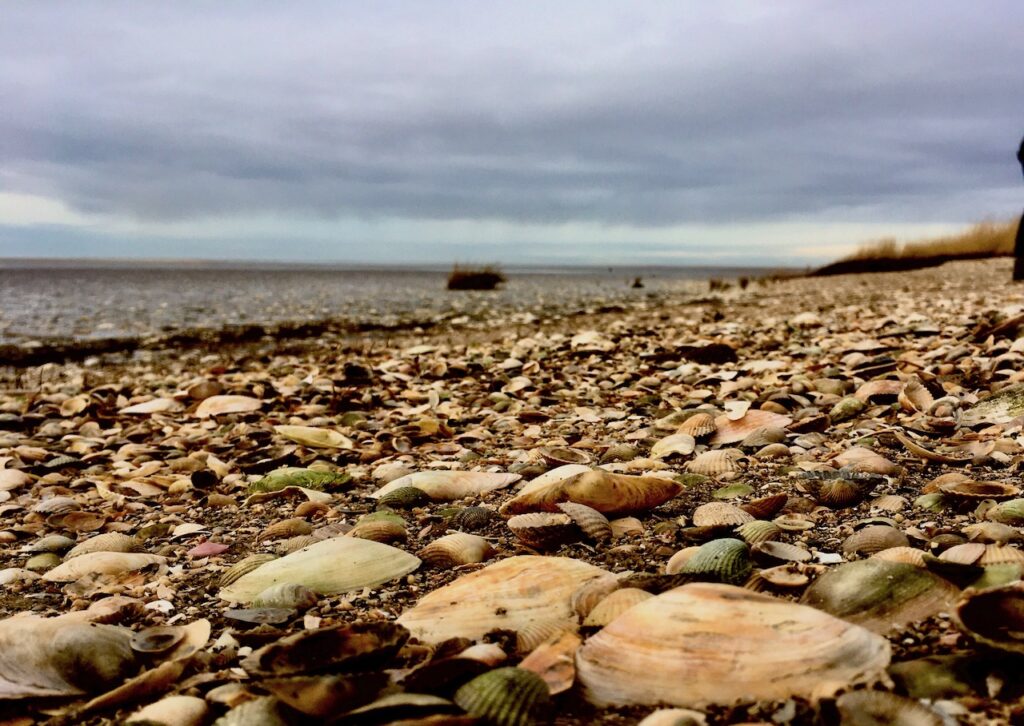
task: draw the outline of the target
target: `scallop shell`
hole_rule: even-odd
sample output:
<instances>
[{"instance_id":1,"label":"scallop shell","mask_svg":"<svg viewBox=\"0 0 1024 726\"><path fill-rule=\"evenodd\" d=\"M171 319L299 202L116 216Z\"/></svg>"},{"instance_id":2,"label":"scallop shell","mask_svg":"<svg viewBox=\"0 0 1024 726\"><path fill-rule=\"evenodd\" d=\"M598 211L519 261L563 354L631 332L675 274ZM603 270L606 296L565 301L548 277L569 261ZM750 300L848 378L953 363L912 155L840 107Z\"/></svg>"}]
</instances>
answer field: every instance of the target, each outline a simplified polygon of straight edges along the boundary
<instances>
[{"instance_id":1,"label":"scallop shell","mask_svg":"<svg viewBox=\"0 0 1024 726\"><path fill-rule=\"evenodd\" d=\"M735 533L746 542L751 545L772 540L779 536L783 531L779 526L772 522L760 520L756 520L748 523L736 528Z\"/></svg>"},{"instance_id":2,"label":"scallop shell","mask_svg":"<svg viewBox=\"0 0 1024 726\"><path fill-rule=\"evenodd\" d=\"M569 464L586 465L591 463L592 457L587 453L579 449L568 447L548 446L538 448L537 452L550 464L559 466Z\"/></svg>"},{"instance_id":3,"label":"scallop shell","mask_svg":"<svg viewBox=\"0 0 1024 726\"><path fill-rule=\"evenodd\" d=\"M935 399L931 393L916 376L911 376L906 382L898 395L898 399L902 408L909 413L922 412L927 412L930 408Z\"/></svg>"},{"instance_id":4,"label":"scallop shell","mask_svg":"<svg viewBox=\"0 0 1024 726\"><path fill-rule=\"evenodd\" d=\"M570 558L531 556L515 556L495 562L477 571L464 575L453 582L426 595L412 608L406 610L397 620L425 643L436 643L455 637L478 639L494 629L506 629L518 632L531 627L552 626L558 629L577 631L577 616L570 606L570 598L583 584L609 573L600 568Z\"/></svg>"},{"instance_id":5,"label":"scallop shell","mask_svg":"<svg viewBox=\"0 0 1024 726\"><path fill-rule=\"evenodd\" d=\"M936 574L911 565L872 558L844 564L830 570L816 580L803 595L801 602L879 633L884 633L907 624L920 621L951 608L960 590Z\"/></svg>"},{"instance_id":6,"label":"scallop shell","mask_svg":"<svg viewBox=\"0 0 1024 726\"><path fill-rule=\"evenodd\" d=\"M479 536L460 532L456 532L441 537L423 548L418 554L422 561L431 567L448 568L481 562L494 555L494 549L487 540Z\"/></svg>"},{"instance_id":7,"label":"scallop shell","mask_svg":"<svg viewBox=\"0 0 1024 726\"><path fill-rule=\"evenodd\" d=\"M847 554L872 554L896 547L909 547L909 541L907 537L902 531L887 525L870 525L855 532L844 540L842 547L843 552Z\"/></svg>"},{"instance_id":8,"label":"scallop shell","mask_svg":"<svg viewBox=\"0 0 1024 726\"><path fill-rule=\"evenodd\" d=\"M547 685L541 677L531 671L514 666L496 669L483 674L465 684L456 691L453 699L459 707L482 722L503 726L531 726L545 719L551 708L551 701Z\"/></svg>"},{"instance_id":9,"label":"scallop shell","mask_svg":"<svg viewBox=\"0 0 1024 726\"><path fill-rule=\"evenodd\" d=\"M612 592L603 599L592 609L583 622L584 627L603 627L630 608L654 596L643 590L635 588L622 588Z\"/></svg>"},{"instance_id":10,"label":"scallop shell","mask_svg":"<svg viewBox=\"0 0 1024 726\"><path fill-rule=\"evenodd\" d=\"M740 442L759 429L766 427L786 428L793 421L790 417L782 414L760 409L749 409L739 420L731 420L727 414L715 418L716 431L713 437L708 442L713 445L730 444Z\"/></svg>"},{"instance_id":11,"label":"scallop shell","mask_svg":"<svg viewBox=\"0 0 1024 726\"><path fill-rule=\"evenodd\" d=\"M682 485L673 480L654 476L634 476L618 474L598 469L578 474L543 487L535 487L533 482L500 508L501 513L506 515L519 514L532 511L557 511L557 503L568 501L587 505L605 514L626 513L649 510L669 500L682 490Z\"/></svg>"},{"instance_id":12,"label":"scallop shell","mask_svg":"<svg viewBox=\"0 0 1024 726\"><path fill-rule=\"evenodd\" d=\"M696 439L698 439L713 433L716 429L714 417L710 414L706 412L700 411L690 416L678 426L677 433L686 434Z\"/></svg>"},{"instance_id":13,"label":"scallop shell","mask_svg":"<svg viewBox=\"0 0 1024 726\"><path fill-rule=\"evenodd\" d=\"M306 520L299 518L290 518L279 521L267 527L257 538L257 543L275 539L282 539L302 535L312 534L313 528Z\"/></svg>"},{"instance_id":14,"label":"scallop shell","mask_svg":"<svg viewBox=\"0 0 1024 726\"><path fill-rule=\"evenodd\" d=\"M141 553L95 552L78 556L43 574L43 579L52 582L72 582L87 575L106 574L117 574L128 571L138 570L154 564L164 564L168 558L161 556Z\"/></svg>"},{"instance_id":15,"label":"scallop shell","mask_svg":"<svg viewBox=\"0 0 1024 726\"><path fill-rule=\"evenodd\" d=\"M814 609L730 586L696 583L673 589L631 608L588 640L577 654L578 677L587 699L598 706L659 705L694 706L808 697L823 683L848 686L882 677L891 657L888 642L879 636Z\"/></svg>"},{"instance_id":16,"label":"scallop shell","mask_svg":"<svg viewBox=\"0 0 1024 726\"><path fill-rule=\"evenodd\" d=\"M305 610L315 605L319 601L319 596L307 587L299 584L281 582L270 586L258 594L251 603L252 608L272 608Z\"/></svg>"},{"instance_id":17,"label":"scallop shell","mask_svg":"<svg viewBox=\"0 0 1024 726\"><path fill-rule=\"evenodd\" d=\"M747 544L741 540L728 538L724 538L711 541L700 546L686 562L679 574L697 575L702 580L732 584L742 584L750 574L752 567Z\"/></svg>"},{"instance_id":18,"label":"scallop shell","mask_svg":"<svg viewBox=\"0 0 1024 726\"><path fill-rule=\"evenodd\" d=\"M889 724L893 726L947 726L950 722L943 714L920 701L907 698L888 692L872 690L860 690L843 694L836 701L840 726L864 726L876 724Z\"/></svg>"},{"instance_id":19,"label":"scallop shell","mask_svg":"<svg viewBox=\"0 0 1024 726\"><path fill-rule=\"evenodd\" d=\"M753 500L739 507L757 519L767 519L777 514L785 506L788 499L788 495L783 493L778 493Z\"/></svg>"},{"instance_id":20,"label":"scallop shell","mask_svg":"<svg viewBox=\"0 0 1024 726\"><path fill-rule=\"evenodd\" d=\"M686 468L689 472L712 477L740 471L745 464L746 458L740 449L721 449L708 451L697 456L686 464Z\"/></svg>"},{"instance_id":21,"label":"scallop shell","mask_svg":"<svg viewBox=\"0 0 1024 726\"><path fill-rule=\"evenodd\" d=\"M416 569L421 564L419 559L399 549L373 541L347 537L336 537L323 540L303 549L267 563L243 575L219 591L219 598L231 602L248 603L267 588L282 581L301 584L321 595L332 595L374 586L402 577Z\"/></svg>"},{"instance_id":22,"label":"scallop shell","mask_svg":"<svg viewBox=\"0 0 1024 726\"><path fill-rule=\"evenodd\" d=\"M1024 552L1017 548L1009 545L998 545L990 544L985 546L985 550L981 557L977 560L976 564L985 567L992 565L1009 564L1024 564Z\"/></svg>"},{"instance_id":23,"label":"scallop shell","mask_svg":"<svg viewBox=\"0 0 1024 726\"><path fill-rule=\"evenodd\" d=\"M585 535L592 540L600 542L610 540L612 536L612 529L608 519L598 511L586 505L573 502L564 502L557 505L558 509L563 513L569 516Z\"/></svg>"},{"instance_id":24,"label":"scallop shell","mask_svg":"<svg viewBox=\"0 0 1024 726\"><path fill-rule=\"evenodd\" d=\"M412 486L403 486L381 495L378 499L378 505L389 507L396 509L409 509L426 506L432 499L422 490Z\"/></svg>"},{"instance_id":25,"label":"scallop shell","mask_svg":"<svg viewBox=\"0 0 1024 726\"><path fill-rule=\"evenodd\" d=\"M840 470L836 471L806 472L801 481L801 486L813 496L821 504L833 509L852 507L864 500L875 487L886 482L882 476L860 474L856 472Z\"/></svg>"},{"instance_id":26,"label":"scallop shell","mask_svg":"<svg viewBox=\"0 0 1024 726\"><path fill-rule=\"evenodd\" d=\"M877 552L871 555L871 559L878 559L907 564L922 568L926 567L924 553L920 550L907 546L905 547L901 546L887 549Z\"/></svg>"},{"instance_id":27,"label":"scallop shell","mask_svg":"<svg viewBox=\"0 0 1024 726\"><path fill-rule=\"evenodd\" d=\"M219 587L225 587L236 581L242 576L267 563L277 558L275 555L267 553L260 553L251 555L228 567L222 574L218 582Z\"/></svg>"},{"instance_id":28,"label":"scallop shell","mask_svg":"<svg viewBox=\"0 0 1024 726\"><path fill-rule=\"evenodd\" d=\"M571 518L567 514L546 512L532 512L514 516L506 522L509 528L517 538L528 546L543 549L553 548L574 540L578 535L578 529Z\"/></svg>"},{"instance_id":29,"label":"scallop shell","mask_svg":"<svg viewBox=\"0 0 1024 726\"><path fill-rule=\"evenodd\" d=\"M65 560L93 552L141 552L145 549L136 538L125 534L114 532L100 534L85 540L74 547L65 555Z\"/></svg>"},{"instance_id":30,"label":"scallop shell","mask_svg":"<svg viewBox=\"0 0 1024 726\"><path fill-rule=\"evenodd\" d=\"M693 511L692 518L693 524L698 527L736 527L753 521L754 517L739 507L723 502L710 502L699 506Z\"/></svg>"},{"instance_id":31,"label":"scallop shell","mask_svg":"<svg viewBox=\"0 0 1024 726\"><path fill-rule=\"evenodd\" d=\"M369 496L377 500L383 495L402 487L411 486L425 492L432 500L439 501L459 500L471 496L475 496L506 487L522 479L520 474L465 471L424 471L403 476L390 482Z\"/></svg>"},{"instance_id":32,"label":"scallop shell","mask_svg":"<svg viewBox=\"0 0 1024 726\"><path fill-rule=\"evenodd\" d=\"M460 509L451 518L450 522L451 526L458 529L472 532L486 529L490 523L498 518L497 512L491 509L484 507L474 506Z\"/></svg>"},{"instance_id":33,"label":"scallop shell","mask_svg":"<svg viewBox=\"0 0 1024 726\"><path fill-rule=\"evenodd\" d=\"M585 618L597 604L609 594L621 586L619 575L609 573L588 581L575 590L570 597L570 606L574 613L581 619Z\"/></svg>"},{"instance_id":34,"label":"scallop shell","mask_svg":"<svg viewBox=\"0 0 1024 726\"><path fill-rule=\"evenodd\" d=\"M970 589L964 593L962 599L957 603L953 614L958 627L976 641L997 649L1013 653L1024 654L1024 583L1019 581L1004 586L981 590Z\"/></svg>"}]
</instances>

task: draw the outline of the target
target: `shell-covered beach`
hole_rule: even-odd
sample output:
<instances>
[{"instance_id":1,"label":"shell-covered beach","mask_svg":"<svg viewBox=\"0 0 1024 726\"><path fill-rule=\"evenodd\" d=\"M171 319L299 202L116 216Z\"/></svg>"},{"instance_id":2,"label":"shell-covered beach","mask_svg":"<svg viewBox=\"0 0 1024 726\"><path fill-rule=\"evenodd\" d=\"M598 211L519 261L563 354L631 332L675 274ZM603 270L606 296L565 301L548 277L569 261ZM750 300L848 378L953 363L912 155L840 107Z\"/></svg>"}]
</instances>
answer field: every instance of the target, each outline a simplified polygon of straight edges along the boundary
<instances>
[{"instance_id":1,"label":"shell-covered beach","mask_svg":"<svg viewBox=\"0 0 1024 726\"><path fill-rule=\"evenodd\" d=\"M445 724L1007 723L1023 719L1020 667L1024 664L1024 499L1020 475L1024 413L1024 286L1010 284L1010 259L955 263L916 272L781 280L700 294L675 294L544 318L509 309L483 319L450 319L426 331L323 332L317 337L147 349L3 370L0 422L0 709L4 723Z\"/></svg>"}]
</instances>

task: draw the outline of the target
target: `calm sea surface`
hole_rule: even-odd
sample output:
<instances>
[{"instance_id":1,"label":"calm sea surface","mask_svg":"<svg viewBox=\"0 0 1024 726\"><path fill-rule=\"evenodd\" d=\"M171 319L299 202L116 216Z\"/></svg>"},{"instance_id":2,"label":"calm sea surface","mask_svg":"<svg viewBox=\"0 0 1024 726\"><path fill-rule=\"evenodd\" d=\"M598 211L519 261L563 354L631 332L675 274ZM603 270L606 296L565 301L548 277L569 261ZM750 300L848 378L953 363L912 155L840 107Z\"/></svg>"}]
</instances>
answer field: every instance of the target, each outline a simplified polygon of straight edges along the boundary
<instances>
[{"instance_id":1,"label":"calm sea surface","mask_svg":"<svg viewBox=\"0 0 1024 726\"><path fill-rule=\"evenodd\" d=\"M406 320L425 320L466 316L483 320L496 313L520 311L541 315L567 312L667 295L699 295L705 292L710 277L730 278L764 271L732 268L587 269L504 269L509 281L499 290L487 292L450 292L445 289L446 271L358 269L331 267L216 266L111 264L46 266L46 262L0 261L0 343L22 343L38 339L82 339L144 336L191 328L253 323L264 324L332 320L368 325L387 325ZM644 287L636 290L630 286L635 276L642 276Z\"/></svg>"}]
</instances>

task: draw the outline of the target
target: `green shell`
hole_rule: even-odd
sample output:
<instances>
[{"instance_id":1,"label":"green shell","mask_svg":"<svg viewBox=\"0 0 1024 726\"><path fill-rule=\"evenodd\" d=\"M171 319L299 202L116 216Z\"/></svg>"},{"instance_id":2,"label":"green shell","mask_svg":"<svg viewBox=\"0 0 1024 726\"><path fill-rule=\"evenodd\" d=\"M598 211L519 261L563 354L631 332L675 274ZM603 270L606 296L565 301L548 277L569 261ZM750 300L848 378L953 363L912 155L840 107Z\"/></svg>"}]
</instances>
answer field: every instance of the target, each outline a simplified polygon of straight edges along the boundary
<instances>
[{"instance_id":1,"label":"green shell","mask_svg":"<svg viewBox=\"0 0 1024 726\"><path fill-rule=\"evenodd\" d=\"M754 544L771 540L778 536L783 530L771 521L756 520L743 524L736 528L735 533L749 544Z\"/></svg>"},{"instance_id":2,"label":"green shell","mask_svg":"<svg viewBox=\"0 0 1024 726\"><path fill-rule=\"evenodd\" d=\"M390 510L383 509L365 515L359 518L357 525L369 522L378 521L386 521L405 526L406 522L401 516Z\"/></svg>"},{"instance_id":3,"label":"green shell","mask_svg":"<svg viewBox=\"0 0 1024 726\"><path fill-rule=\"evenodd\" d=\"M395 489L380 496L378 500L378 506L396 509L409 509L424 506L430 502L430 497L425 492L415 487L407 486Z\"/></svg>"},{"instance_id":4,"label":"green shell","mask_svg":"<svg viewBox=\"0 0 1024 726\"><path fill-rule=\"evenodd\" d=\"M686 563L681 573L699 576L708 581L739 585L744 583L752 572L752 565L747 544L740 539L724 538L710 541L701 546Z\"/></svg>"},{"instance_id":5,"label":"green shell","mask_svg":"<svg viewBox=\"0 0 1024 726\"><path fill-rule=\"evenodd\" d=\"M947 499L943 493L929 493L920 496L915 499L913 504L917 508L925 509L929 511L938 512L943 510L947 504Z\"/></svg>"},{"instance_id":6,"label":"green shell","mask_svg":"<svg viewBox=\"0 0 1024 726\"><path fill-rule=\"evenodd\" d=\"M35 555L27 560L24 568L34 572L45 572L61 564L61 557L54 553L47 552Z\"/></svg>"},{"instance_id":7,"label":"green shell","mask_svg":"<svg viewBox=\"0 0 1024 726\"><path fill-rule=\"evenodd\" d=\"M469 714L492 726L528 726L546 719L550 706L550 697L547 685L537 674L520 668L507 667L496 669L481 675L465 684L456 692L453 700Z\"/></svg>"},{"instance_id":8,"label":"green shell","mask_svg":"<svg viewBox=\"0 0 1024 726\"><path fill-rule=\"evenodd\" d=\"M986 518L990 520L1013 526L1019 526L1024 525L1024 499L1017 498L1009 500L996 505L990 508L987 513Z\"/></svg>"},{"instance_id":9,"label":"green shell","mask_svg":"<svg viewBox=\"0 0 1024 726\"><path fill-rule=\"evenodd\" d=\"M863 412L866 406L864 402L854 396L849 396L842 399L833 406L829 413L832 422L835 423L851 419Z\"/></svg>"},{"instance_id":10,"label":"green shell","mask_svg":"<svg viewBox=\"0 0 1024 726\"><path fill-rule=\"evenodd\" d=\"M350 480L350 475L342 472L325 471L292 467L285 467L271 472L249 486L249 494L277 491L289 486L295 486L322 491L327 488L333 488L344 484Z\"/></svg>"},{"instance_id":11,"label":"green shell","mask_svg":"<svg viewBox=\"0 0 1024 726\"><path fill-rule=\"evenodd\" d=\"M1024 574L1024 568L1021 564L1013 563L1004 563L1006 564L990 565L984 568L984 573L977 579L970 583L970 587L979 590L1006 585L1020 580Z\"/></svg>"},{"instance_id":12,"label":"green shell","mask_svg":"<svg viewBox=\"0 0 1024 726\"><path fill-rule=\"evenodd\" d=\"M749 484L741 483L736 483L719 488L712 493L712 497L716 499L732 499L751 494L754 490Z\"/></svg>"}]
</instances>

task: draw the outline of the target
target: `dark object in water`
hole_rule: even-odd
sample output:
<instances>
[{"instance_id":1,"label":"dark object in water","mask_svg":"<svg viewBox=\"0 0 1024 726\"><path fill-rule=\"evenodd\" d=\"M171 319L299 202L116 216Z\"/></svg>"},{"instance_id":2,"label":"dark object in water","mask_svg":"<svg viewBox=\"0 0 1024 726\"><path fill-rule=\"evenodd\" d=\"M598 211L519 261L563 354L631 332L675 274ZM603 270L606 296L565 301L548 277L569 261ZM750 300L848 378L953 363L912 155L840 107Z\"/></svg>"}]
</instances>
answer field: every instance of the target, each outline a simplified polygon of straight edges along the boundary
<instances>
[{"instance_id":1,"label":"dark object in water","mask_svg":"<svg viewBox=\"0 0 1024 726\"><path fill-rule=\"evenodd\" d=\"M447 290L493 290L501 283L506 282L506 277L497 269L489 266L481 268L460 268L457 264L448 277Z\"/></svg>"},{"instance_id":2,"label":"dark object in water","mask_svg":"<svg viewBox=\"0 0 1024 726\"><path fill-rule=\"evenodd\" d=\"M639 289L644 287L642 280L642 278L638 276L634 280L631 287L634 289Z\"/></svg>"}]
</instances>

